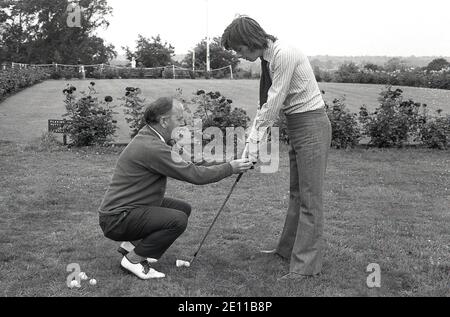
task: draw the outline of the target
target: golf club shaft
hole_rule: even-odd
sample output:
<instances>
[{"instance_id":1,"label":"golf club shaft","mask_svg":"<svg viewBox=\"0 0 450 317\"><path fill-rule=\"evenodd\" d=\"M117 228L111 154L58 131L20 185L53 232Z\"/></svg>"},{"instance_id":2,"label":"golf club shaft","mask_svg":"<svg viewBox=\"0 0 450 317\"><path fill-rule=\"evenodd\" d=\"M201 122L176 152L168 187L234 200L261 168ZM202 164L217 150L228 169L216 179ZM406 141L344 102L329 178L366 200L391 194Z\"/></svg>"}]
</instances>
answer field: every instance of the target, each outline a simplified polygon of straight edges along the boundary
<instances>
[{"instance_id":1,"label":"golf club shaft","mask_svg":"<svg viewBox=\"0 0 450 317\"><path fill-rule=\"evenodd\" d=\"M198 248L190 262L192 264L201 248L208 235L219 216L225 206L233 191L235 187L240 180L243 174L242 172L236 179L231 189L226 198L219 211L215 217L213 221L208 230L204 236Z\"/></svg>"}]
</instances>

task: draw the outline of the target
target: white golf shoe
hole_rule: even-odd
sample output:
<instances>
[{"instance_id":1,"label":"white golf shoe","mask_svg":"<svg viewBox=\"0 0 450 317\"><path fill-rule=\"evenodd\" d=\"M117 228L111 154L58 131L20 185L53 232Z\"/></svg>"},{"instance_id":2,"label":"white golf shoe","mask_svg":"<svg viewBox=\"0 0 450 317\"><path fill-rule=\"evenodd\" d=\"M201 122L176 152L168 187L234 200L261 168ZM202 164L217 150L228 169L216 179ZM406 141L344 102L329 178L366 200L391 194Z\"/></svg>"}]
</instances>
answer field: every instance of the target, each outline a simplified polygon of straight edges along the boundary
<instances>
[{"instance_id":1,"label":"white golf shoe","mask_svg":"<svg viewBox=\"0 0 450 317\"><path fill-rule=\"evenodd\" d=\"M130 242L122 242L120 246L117 251L123 255L125 256L125 255L133 250L134 250L135 246ZM146 258L147 262L151 264L158 262L158 260L153 258Z\"/></svg>"},{"instance_id":2,"label":"white golf shoe","mask_svg":"<svg viewBox=\"0 0 450 317\"><path fill-rule=\"evenodd\" d=\"M137 276L139 278L145 280L157 278L164 278L166 275L162 273L157 271L150 267L149 263L146 261L140 262L142 263L135 264L131 262L124 256L121 262L121 264L122 268L123 268Z\"/></svg>"}]
</instances>

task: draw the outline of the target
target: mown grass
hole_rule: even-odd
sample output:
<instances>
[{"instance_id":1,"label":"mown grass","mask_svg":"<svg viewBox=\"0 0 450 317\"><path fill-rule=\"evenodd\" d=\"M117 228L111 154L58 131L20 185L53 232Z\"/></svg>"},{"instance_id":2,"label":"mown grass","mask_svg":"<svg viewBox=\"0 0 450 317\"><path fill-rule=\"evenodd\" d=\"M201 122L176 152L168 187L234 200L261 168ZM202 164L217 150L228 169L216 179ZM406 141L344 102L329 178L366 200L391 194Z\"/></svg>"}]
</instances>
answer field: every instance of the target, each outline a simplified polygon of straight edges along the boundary
<instances>
[{"instance_id":1,"label":"mown grass","mask_svg":"<svg viewBox=\"0 0 450 317\"><path fill-rule=\"evenodd\" d=\"M323 274L318 277L297 281L277 281L279 277L288 271L288 263L278 258L258 254L259 249L274 246L281 231L288 202L288 167L287 150L283 148L279 172L272 176L250 172L242 179L191 268L181 269L175 267L175 259L190 259L233 183L234 177L208 186L196 186L173 180L169 180L167 196L187 200L194 208L187 230L174 244L155 267L168 275L164 280L143 281L123 273L119 266L120 256L116 251L117 243L104 238L98 224L97 208L109 182L120 148L102 148L62 150L51 146L23 145L2 141L0 145L0 245L0 270L1 296L285 296L450 296L450 239L449 152L420 149L399 149L385 150L361 148L349 151L331 151L325 191L325 235L327 243ZM70 289L65 285L68 263L79 263L82 270L99 282L95 287L84 282L80 289ZM378 263L381 268L381 289L369 289L366 285L368 263Z\"/></svg>"},{"instance_id":2,"label":"mown grass","mask_svg":"<svg viewBox=\"0 0 450 317\"><path fill-rule=\"evenodd\" d=\"M27 89L3 101L0 105L0 134L2 139L17 142L29 142L34 138L40 136L42 132L47 131L47 119L59 119L65 112L62 91L68 82L75 85L78 93L83 90L87 91L90 80L80 80L64 81L49 80ZM234 101L233 106L240 107L246 110L252 120L257 110L259 82L255 80L154 80L131 79L127 80L95 80L99 99L103 99L107 94L114 98L113 105L120 105L118 98L123 97L126 86L140 87L145 98L150 102L161 96L176 94L176 88L181 88L186 99L190 99L193 93L200 89L208 91L219 91L224 95ZM335 98L346 97L345 103L351 111L357 112L364 103L370 111L378 105L377 98L384 86L377 85L327 83L320 83L319 86L326 92L324 97L329 103ZM446 113L450 113L450 91L419 88L404 87L404 98L410 98L418 102L427 103L431 110L443 109ZM116 142L128 142L130 130L124 118L123 109L116 107L118 127Z\"/></svg>"}]
</instances>

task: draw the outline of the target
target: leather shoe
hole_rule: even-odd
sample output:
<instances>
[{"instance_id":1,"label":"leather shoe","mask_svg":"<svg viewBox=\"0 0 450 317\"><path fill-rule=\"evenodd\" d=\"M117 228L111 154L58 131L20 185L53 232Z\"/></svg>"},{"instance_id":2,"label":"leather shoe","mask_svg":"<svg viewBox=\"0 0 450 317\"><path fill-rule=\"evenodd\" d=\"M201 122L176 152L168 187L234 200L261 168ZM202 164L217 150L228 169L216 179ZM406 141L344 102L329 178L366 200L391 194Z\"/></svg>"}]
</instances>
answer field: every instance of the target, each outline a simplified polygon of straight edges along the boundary
<instances>
[{"instance_id":1,"label":"leather shoe","mask_svg":"<svg viewBox=\"0 0 450 317\"><path fill-rule=\"evenodd\" d=\"M132 273L141 279L145 280L149 279L158 278L164 278L165 276L166 275L151 268L150 269L149 263L146 261L141 262L136 264L131 262L124 256L121 262L121 267L128 271Z\"/></svg>"}]
</instances>

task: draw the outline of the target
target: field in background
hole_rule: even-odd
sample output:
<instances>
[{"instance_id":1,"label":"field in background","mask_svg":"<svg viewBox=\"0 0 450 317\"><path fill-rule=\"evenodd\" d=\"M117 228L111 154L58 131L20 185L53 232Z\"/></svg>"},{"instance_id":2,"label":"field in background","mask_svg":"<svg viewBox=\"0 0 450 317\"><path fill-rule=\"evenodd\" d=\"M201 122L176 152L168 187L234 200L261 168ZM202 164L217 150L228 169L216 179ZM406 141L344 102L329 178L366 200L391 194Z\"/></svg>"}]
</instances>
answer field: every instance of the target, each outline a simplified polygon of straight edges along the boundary
<instances>
[{"instance_id":1,"label":"field in background","mask_svg":"<svg viewBox=\"0 0 450 317\"><path fill-rule=\"evenodd\" d=\"M410 149L331 151L325 189L325 227L326 249L322 276L298 281L277 281L289 268L288 263L276 257L258 254L258 250L275 246L282 228L288 204L289 176L287 149L283 147L280 159L280 169L274 176L250 172L245 175L233 193L226 208L208 237L193 266L188 269L175 268L175 259L190 259L232 185L233 177L208 186L196 186L169 179L167 196L185 200L192 204L193 210L187 229L154 267L168 274L164 280L142 281L122 271L119 266L120 256L115 250L118 244L105 238L98 224L97 209L111 176L119 152L96 148L54 152L36 151L35 142L28 146L0 142L0 149L0 246L0 296L223 296L231 297L286 296L450 296L449 215L449 152ZM84 281L81 289L69 290L66 285L67 265L71 263L78 263L83 271L99 282L94 288ZM381 288L369 289L366 284L368 274L365 269L371 263L378 263L381 269Z\"/></svg>"},{"instance_id":2,"label":"field in background","mask_svg":"<svg viewBox=\"0 0 450 317\"><path fill-rule=\"evenodd\" d=\"M371 110L375 109L379 104L377 100L381 91L385 89L384 85L359 84L339 83L319 83L320 88L325 91L324 99L331 102L335 98L346 97L345 102L350 110L354 112L359 112L359 108L364 104ZM436 110L441 109L446 113L450 113L450 90L430 89L426 88L394 86L403 90L403 95L405 100L410 99L414 100L415 102L426 103L433 112Z\"/></svg>"},{"instance_id":3,"label":"field in background","mask_svg":"<svg viewBox=\"0 0 450 317\"><path fill-rule=\"evenodd\" d=\"M65 112L62 91L68 82L75 85L78 90L87 90L90 80L56 81L50 80L27 89L3 101L0 105L0 139L18 142L29 141L47 131L47 119L59 119ZM227 97L232 99L235 106L244 108L252 120L256 112L259 93L259 82L255 80L154 80L131 79L127 80L95 80L99 98L103 99L107 95L111 95L114 99L113 104L119 105L118 99L124 95L126 87L132 86L141 88L147 100L151 101L161 96L175 94L177 88L181 88L186 99L190 99L193 93L200 89L208 91L219 91ZM363 104L367 105L369 109L374 109L377 105L377 98L384 86L380 85L348 84L334 83L319 83L320 88L325 91L324 99L331 102L335 98L345 96L348 108L356 113ZM401 87L404 91L404 96L418 102L427 103L432 110L443 109L446 113L450 113L450 91L421 88ZM124 119L123 110L116 108L119 131L117 133L116 142L129 142L129 129Z\"/></svg>"}]
</instances>

